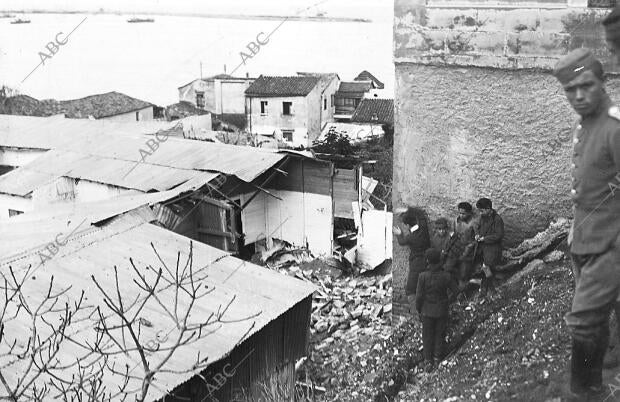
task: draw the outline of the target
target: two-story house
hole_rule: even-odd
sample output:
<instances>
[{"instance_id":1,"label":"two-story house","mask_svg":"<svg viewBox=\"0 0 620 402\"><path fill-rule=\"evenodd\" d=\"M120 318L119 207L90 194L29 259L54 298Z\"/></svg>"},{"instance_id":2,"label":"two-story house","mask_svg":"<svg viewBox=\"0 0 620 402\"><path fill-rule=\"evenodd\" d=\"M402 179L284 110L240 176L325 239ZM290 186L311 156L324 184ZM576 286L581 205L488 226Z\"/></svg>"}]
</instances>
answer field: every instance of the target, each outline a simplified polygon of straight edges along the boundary
<instances>
[{"instance_id":1,"label":"two-story house","mask_svg":"<svg viewBox=\"0 0 620 402\"><path fill-rule=\"evenodd\" d=\"M195 80L178 88L180 102L188 102L200 109L208 111L217 116L226 116L239 115L245 118L245 91L255 79L246 76L245 78L233 77L227 74L219 74L208 78Z\"/></svg>"},{"instance_id":2,"label":"two-story house","mask_svg":"<svg viewBox=\"0 0 620 402\"><path fill-rule=\"evenodd\" d=\"M334 96L339 84L339 77L335 74L302 73L298 76L261 76L245 91L248 127L249 133L270 137L294 147L309 147L320 134L323 126L333 120L334 110Z\"/></svg>"}]
</instances>

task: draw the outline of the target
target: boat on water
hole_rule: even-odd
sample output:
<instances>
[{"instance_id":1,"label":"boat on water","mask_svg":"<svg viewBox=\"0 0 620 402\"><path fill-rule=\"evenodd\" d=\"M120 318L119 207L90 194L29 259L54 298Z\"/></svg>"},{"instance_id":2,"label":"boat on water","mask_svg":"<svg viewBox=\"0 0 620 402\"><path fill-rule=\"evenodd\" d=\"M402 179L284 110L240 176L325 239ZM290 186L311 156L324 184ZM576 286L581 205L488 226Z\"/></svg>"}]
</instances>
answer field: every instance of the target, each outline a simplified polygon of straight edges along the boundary
<instances>
[{"instance_id":1,"label":"boat on water","mask_svg":"<svg viewBox=\"0 0 620 402\"><path fill-rule=\"evenodd\" d=\"M14 24L27 24L31 22L30 20L26 20L19 19L12 21L9 23Z\"/></svg>"},{"instance_id":2,"label":"boat on water","mask_svg":"<svg viewBox=\"0 0 620 402\"><path fill-rule=\"evenodd\" d=\"M150 23L154 22L154 19L150 18L132 18L127 20L128 23L145 23L150 22Z\"/></svg>"}]
</instances>

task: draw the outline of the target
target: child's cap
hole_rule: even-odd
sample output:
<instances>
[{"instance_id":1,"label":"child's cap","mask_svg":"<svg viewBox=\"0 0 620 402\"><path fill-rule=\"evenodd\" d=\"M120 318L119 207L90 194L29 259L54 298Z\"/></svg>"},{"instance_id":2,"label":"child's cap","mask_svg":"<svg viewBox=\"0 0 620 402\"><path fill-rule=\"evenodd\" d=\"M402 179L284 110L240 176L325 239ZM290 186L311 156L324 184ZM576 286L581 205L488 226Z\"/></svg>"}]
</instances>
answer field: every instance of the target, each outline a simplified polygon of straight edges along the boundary
<instances>
[{"instance_id":1,"label":"child's cap","mask_svg":"<svg viewBox=\"0 0 620 402\"><path fill-rule=\"evenodd\" d=\"M440 251L434 248L430 248L426 250L425 255L427 261L431 264L437 264L439 263L441 259L441 255Z\"/></svg>"}]
</instances>

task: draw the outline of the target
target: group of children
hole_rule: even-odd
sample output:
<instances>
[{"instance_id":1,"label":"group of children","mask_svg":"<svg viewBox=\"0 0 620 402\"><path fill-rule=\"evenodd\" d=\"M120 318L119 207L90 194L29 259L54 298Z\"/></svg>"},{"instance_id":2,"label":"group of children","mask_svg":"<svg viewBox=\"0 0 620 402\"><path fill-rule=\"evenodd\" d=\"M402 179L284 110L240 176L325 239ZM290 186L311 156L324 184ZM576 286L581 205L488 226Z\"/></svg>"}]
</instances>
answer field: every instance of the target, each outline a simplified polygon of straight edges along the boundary
<instances>
[{"instance_id":1,"label":"group of children","mask_svg":"<svg viewBox=\"0 0 620 402\"><path fill-rule=\"evenodd\" d=\"M503 220L492 207L492 202L487 198L481 198L475 203L480 215L474 216L473 206L467 202L462 202L457 205L458 215L451 224L446 218L440 218L435 221L435 230L431 237L426 213L422 208L410 207L401 214L394 232L400 245L410 247L409 269L406 287L406 292L411 303L414 304L423 325L423 345L427 371L432 371L442 358L449 313L449 305L464 288L479 267L482 273L481 292L484 296L489 291L495 292L493 270L501 263L504 228Z\"/></svg>"}]
</instances>

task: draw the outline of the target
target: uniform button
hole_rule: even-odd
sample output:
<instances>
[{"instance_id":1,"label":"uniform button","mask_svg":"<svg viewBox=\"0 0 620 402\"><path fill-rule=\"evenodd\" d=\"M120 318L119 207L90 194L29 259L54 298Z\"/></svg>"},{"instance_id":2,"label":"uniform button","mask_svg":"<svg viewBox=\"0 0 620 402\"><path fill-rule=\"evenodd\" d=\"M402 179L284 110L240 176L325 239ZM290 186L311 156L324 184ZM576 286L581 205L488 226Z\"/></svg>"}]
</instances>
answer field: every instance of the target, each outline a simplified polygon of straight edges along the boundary
<instances>
[{"instance_id":1,"label":"uniform button","mask_svg":"<svg viewBox=\"0 0 620 402\"><path fill-rule=\"evenodd\" d=\"M572 195L576 195L577 192L576 189L571 189L571 193Z\"/></svg>"},{"instance_id":2,"label":"uniform button","mask_svg":"<svg viewBox=\"0 0 620 402\"><path fill-rule=\"evenodd\" d=\"M573 140L574 145L575 144L579 143L579 139L575 137Z\"/></svg>"},{"instance_id":3,"label":"uniform button","mask_svg":"<svg viewBox=\"0 0 620 402\"><path fill-rule=\"evenodd\" d=\"M582 128L581 124L580 123L577 127L578 130L581 130Z\"/></svg>"},{"instance_id":4,"label":"uniform button","mask_svg":"<svg viewBox=\"0 0 620 402\"><path fill-rule=\"evenodd\" d=\"M575 167L577 167L575 163L572 163L572 168L575 169L577 168Z\"/></svg>"}]
</instances>

